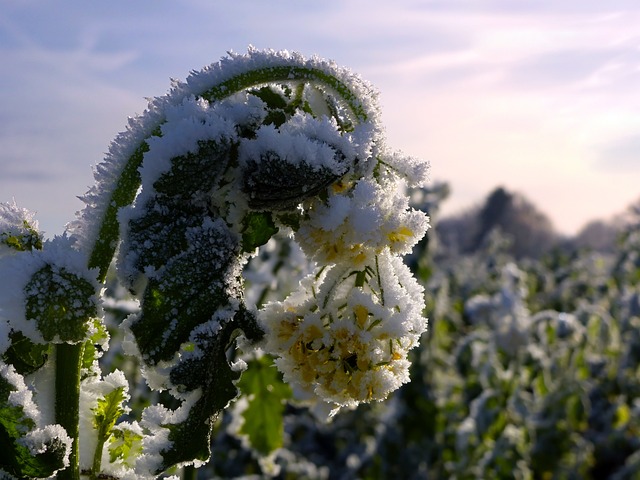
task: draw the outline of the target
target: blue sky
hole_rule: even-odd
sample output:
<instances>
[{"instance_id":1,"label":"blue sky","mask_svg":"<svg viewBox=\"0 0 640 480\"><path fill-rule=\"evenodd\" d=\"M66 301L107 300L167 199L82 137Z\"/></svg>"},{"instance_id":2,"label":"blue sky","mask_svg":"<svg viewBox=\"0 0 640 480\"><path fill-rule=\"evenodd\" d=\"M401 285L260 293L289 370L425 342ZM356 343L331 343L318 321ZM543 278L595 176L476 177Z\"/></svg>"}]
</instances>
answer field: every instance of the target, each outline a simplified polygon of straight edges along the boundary
<instances>
[{"instance_id":1,"label":"blue sky","mask_svg":"<svg viewBox=\"0 0 640 480\"><path fill-rule=\"evenodd\" d=\"M127 117L143 112L147 98L167 93L171 78L184 79L189 73L217 60L228 51L244 52L249 44L261 48L286 49L329 58L361 74L379 89L389 146L431 160L434 179L450 182L453 194L444 205L444 213L454 213L479 201L498 184L522 192L549 215L559 232L573 233L588 221L621 212L640 195L640 3L634 1L556 0L435 1L339 0L315 2L300 0L177 0L95 1L0 0L0 202L15 199L20 206L34 210L48 237L60 233L82 205L78 199L92 183L92 166L101 161L113 137L126 126Z\"/></svg>"}]
</instances>

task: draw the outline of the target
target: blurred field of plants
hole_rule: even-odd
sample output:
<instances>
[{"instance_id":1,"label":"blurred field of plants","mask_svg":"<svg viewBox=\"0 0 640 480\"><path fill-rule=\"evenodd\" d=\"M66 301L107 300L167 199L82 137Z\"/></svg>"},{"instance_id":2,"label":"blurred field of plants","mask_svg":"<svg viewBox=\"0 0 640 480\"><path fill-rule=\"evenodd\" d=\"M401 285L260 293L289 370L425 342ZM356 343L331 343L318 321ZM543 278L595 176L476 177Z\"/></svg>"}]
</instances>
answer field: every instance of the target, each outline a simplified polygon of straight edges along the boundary
<instances>
[{"instance_id":1,"label":"blurred field of plants","mask_svg":"<svg viewBox=\"0 0 640 480\"><path fill-rule=\"evenodd\" d=\"M522 196L497 187L487 198L485 203L454 217L441 219L438 212L450 189L443 183L413 193L413 204L429 213L434 227L406 260L426 288L429 329L413 354L412 380L387 400L338 414L330 424L319 421L305 408L288 402L284 408L284 445L266 459L235 434L233 408L227 409L214 430L212 463L197 472L198 478L352 479L640 479L640 203L612 222L594 221L572 239L558 235L544 215ZM276 283L294 288L305 269L303 264L287 265L281 259L294 257L295 246L284 240L276 247L270 242L255 259L265 276L246 280L253 286L248 299L258 305L268 301ZM132 308L124 292L114 286L111 292L113 302L108 305L114 324ZM133 373L137 367L115 350L108 352L112 364ZM148 402L149 393L142 383L131 393L138 409Z\"/></svg>"}]
</instances>

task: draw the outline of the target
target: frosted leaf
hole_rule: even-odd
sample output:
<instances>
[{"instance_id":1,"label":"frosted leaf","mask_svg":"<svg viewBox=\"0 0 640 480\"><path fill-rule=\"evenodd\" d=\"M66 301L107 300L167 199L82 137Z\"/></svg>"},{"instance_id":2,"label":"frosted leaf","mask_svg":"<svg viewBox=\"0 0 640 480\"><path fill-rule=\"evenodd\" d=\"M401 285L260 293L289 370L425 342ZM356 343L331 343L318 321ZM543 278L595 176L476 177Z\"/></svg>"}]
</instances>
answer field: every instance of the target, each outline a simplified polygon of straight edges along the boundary
<instances>
[{"instance_id":1,"label":"frosted leaf","mask_svg":"<svg viewBox=\"0 0 640 480\"><path fill-rule=\"evenodd\" d=\"M24 415L31 419L36 426L41 425L41 414L36 404L34 403L32 391L26 385L23 376L18 374L13 366L0 362L0 376L9 383L12 387L8 397L9 404L14 406L21 407Z\"/></svg>"},{"instance_id":2,"label":"frosted leaf","mask_svg":"<svg viewBox=\"0 0 640 480\"><path fill-rule=\"evenodd\" d=\"M35 343L46 343L35 318L40 318L40 313L45 314L47 299L54 295L63 296L66 302L69 298L63 290L48 290L55 285L62 289L69 287L75 294L79 293L71 286L80 283L86 287L84 296L69 303L71 310L67 313L72 316L75 312L82 316L86 308L93 312L97 312L98 306L97 292L98 288L93 272L86 269L86 257L74 248L74 240L62 235L44 243L42 250L29 251L7 257L0 258L0 277L12 280L8 282L4 282L0 288L0 319L8 321L13 331L20 332ZM49 272L42 279L48 286L35 280L35 275L46 270ZM47 338L54 342L73 340L71 337L61 340L59 336L51 332L51 336ZM28 299L33 299L29 312L27 310ZM46 290L39 290L40 286Z\"/></svg>"},{"instance_id":3,"label":"frosted leaf","mask_svg":"<svg viewBox=\"0 0 640 480\"><path fill-rule=\"evenodd\" d=\"M115 235L107 237L101 227L105 222L113 228L118 208L129 204L135 195L140 179L137 169L140 165L149 138L167 121L167 114L185 105L185 99L199 99L190 102L190 108L204 105L202 100L219 104L220 115L237 124L257 125L264 120L263 105L256 97L242 102L242 90L266 83L289 83L292 87L309 82L316 86L305 90L304 98L314 104L332 102L334 111L338 113L344 126L351 126L361 160L357 168L362 172L370 172L375 163L366 160L377 155L371 139L381 137L377 93L371 85L347 69L339 67L333 62L314 57L307 59L296 52L250 49L246 55L231 54L220 61L191 74L185 82L175 82L167 95L152 99L142 115L130 119L126 131L118 135L111 145L104 162L95 167L96 185L83 198L87 206L67 229L80 238L81 247L93 252L92 265L107 261L114 248ZM229 107L228 100L235 105Z\"/></svg>"},{"instance_id":4,"label":"frosted leaf","mask_svg":"<svg viewBox=\"0 0 640 480\"><path fill-rule=\"evenodd\" d=\"M32 455L44 454L54 443L57 449L61 448L70 452L72 440L68 435L64 428L59 425L46 425L43 428L32 430L19 440L19 443L27 447ZM69 466L68 454L64 456L63 467Z\"/></svg>"},{"instance_id":5,"label":"frosted leaf","mask_svg":"<svg viewBox=\"0 0 640 480\"><path fill-rule=\"evenodd\" d=\"M32 392L25 384L22 376L17 373L13 366L0 362L0 405L4 418L2 447L4 458L15 458L21 461L4 463L3 467L12 475L18 477L49 477L69 464L69 455L71 448L71 440L64 429L59 425L43 425L41 414L32 398Z\"/></svg>"}]
</instances>

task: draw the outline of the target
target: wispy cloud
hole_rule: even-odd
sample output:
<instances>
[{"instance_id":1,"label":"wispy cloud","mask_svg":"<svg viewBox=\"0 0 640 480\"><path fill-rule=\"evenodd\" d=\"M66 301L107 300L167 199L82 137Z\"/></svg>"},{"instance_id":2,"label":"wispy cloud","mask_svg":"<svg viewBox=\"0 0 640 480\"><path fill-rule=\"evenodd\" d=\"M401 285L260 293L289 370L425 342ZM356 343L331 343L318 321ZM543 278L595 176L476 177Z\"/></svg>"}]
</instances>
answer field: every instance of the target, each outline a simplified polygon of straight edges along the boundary
<instances>
[{"instance_id":1,"label":"wispy cloud","mask_svg":"<svg viewBox=\"0 0 640 480\"><path fill-rule=\"evenodd\" d=\"M594 163L598 169L616 172L631 173L640 175L640 133L639 133L611 140L598 151L596 159ZM640 191L640 186L637 190Z\"/></svg>"},{"instance_id":2,"label":"wispy cloud","mask_svg":"<svg viewBox=\"0 0 640 480\"><path fill-rule=\"evenodd\" d=\"M332 58L362 74L379 88L391 146L432 159L436 177L451 182L454 194L445 206L451 211L482 195L499 182L519 188L552 214L557 225L573 231L599 207L589 198L595 188L615 188L613 180L602 186L602 176L627 174L636 164L632 153L640 147L634 132L640 131L640 30L640 6L636 0L581 0L536 2L448 0L394 2L371 0L313 2L240 0L232 3L194 0L175 2L92 2L68 0L63 11L56 2L3 2L0 14L0 105L0 195L12 195L17 182L46 226L46 217L69 220L79 205L75 199L91 182L90 165L99 162L114 135L125 126L126 118L145 108L145 97L165 94L171 77L184 78L190 70L213 62L229 49L242 53L250 43L260 48L290 49ZM634 188L623 179L624 188L601 195L610 212L624 206L621 190ZM571 210L566 204L567 184L573 189ZM59 224L47 226L49 232L61 231ZM630 190L629 201L638 195Z\"/></svg>"}]
</instances>

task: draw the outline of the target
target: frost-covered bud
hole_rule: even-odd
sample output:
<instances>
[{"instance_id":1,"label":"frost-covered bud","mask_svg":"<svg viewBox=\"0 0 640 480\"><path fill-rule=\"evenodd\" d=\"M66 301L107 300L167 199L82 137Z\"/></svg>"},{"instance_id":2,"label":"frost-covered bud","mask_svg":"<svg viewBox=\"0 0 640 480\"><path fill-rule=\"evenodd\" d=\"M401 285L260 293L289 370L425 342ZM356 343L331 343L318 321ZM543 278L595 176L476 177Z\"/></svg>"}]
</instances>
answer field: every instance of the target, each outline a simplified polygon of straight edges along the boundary
<instances>
[{"instance_id":1,"label":"frost-covered bud","mask_svg":"<svg viewBox=\"0 0 640 480\"><path fill-rule=\"evenodd\" d=\"M276 364L284 375L284 379L308 394L313 394L318 400L332 403L336 406L353 407L363 402L383 400L393 391L409 380L408 351L417 345L421 334L426 330L427 322L422 313L424 306L422 288L399 258L390 254L388 250L373 258L369 257L360 272L354 272L350 266L337 265L324 275L310 275L301 284L301 288L282 302L268 304L262 314L267 333L266 351L276 356Z\"/></svg>"},{"instance_id":2,"label":"frost-covered bud","mask_svg":"<svg viewBox=\"0 0 640 480\"><path fill-rule=\"evenodd\" d=\"M0 257L20 251L25 251L42 248L42 237L38 230L38 223L34 218L34 214L26 209L18 207L15 202L11 203L0 203Z\"/></svg>"},{"instance_id":3,"label":"frost-covered bud","mask_svg":"<svg viewBox=\"0 0 640 480\"><path fill-rule=\"evenodd\" d=\"M373 180L363 179L352 184L345 182L337 183L330 188L330 195L326 201L317 198L309 207L309 218L303 224L295 236L308 256L322 264L346 261L360 266L365 259L388 248L393 254L402 255L409 253L414 245L423 237L428 227L428 218L424 213L409 208L408 197L395 189L383 187Z\"/></svg>"}]
</instances>

